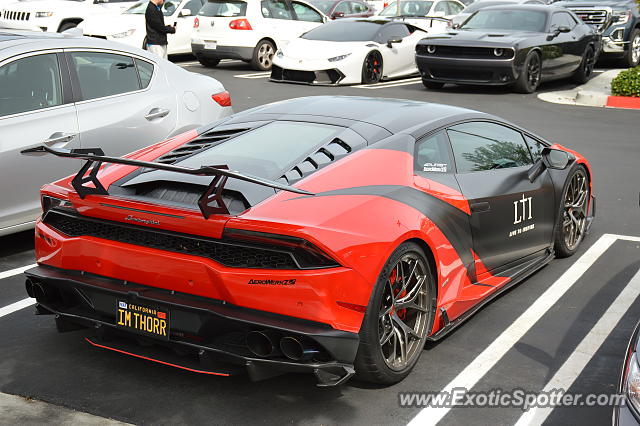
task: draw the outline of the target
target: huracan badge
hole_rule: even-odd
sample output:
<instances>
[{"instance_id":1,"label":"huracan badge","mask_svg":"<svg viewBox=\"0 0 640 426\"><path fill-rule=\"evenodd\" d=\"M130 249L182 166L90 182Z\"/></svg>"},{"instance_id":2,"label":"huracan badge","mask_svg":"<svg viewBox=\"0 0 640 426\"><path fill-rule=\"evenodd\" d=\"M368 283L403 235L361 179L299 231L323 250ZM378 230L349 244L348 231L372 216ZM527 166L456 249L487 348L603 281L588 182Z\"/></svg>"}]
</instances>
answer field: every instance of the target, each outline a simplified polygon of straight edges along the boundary
<instances>
[{"instance_id":1,"label":"huracan badge","mask_svg":"<svg viewBox=\"0 0 640 426\"><path fill-rule=\"evenodd\" d=\"M132 215L128 215L125 219L127 221L131 221L141 223L148 225L160 225L160 223L158 220L148 219L144 219L138 218Z\"/></svg>"}]
</instances>

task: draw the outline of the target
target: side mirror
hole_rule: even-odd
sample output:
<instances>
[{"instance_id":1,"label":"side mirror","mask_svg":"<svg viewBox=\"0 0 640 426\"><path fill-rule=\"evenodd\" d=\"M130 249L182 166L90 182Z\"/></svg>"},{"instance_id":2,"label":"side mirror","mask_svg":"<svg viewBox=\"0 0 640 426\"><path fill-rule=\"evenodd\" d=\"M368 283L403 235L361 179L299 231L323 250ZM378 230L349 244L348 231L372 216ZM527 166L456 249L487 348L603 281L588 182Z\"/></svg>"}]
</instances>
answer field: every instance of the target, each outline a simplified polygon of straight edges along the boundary
<instances>
[{"instance_id":1,"label":"side mirror","mask_svg":"<svg viewBox=\"0 0 640 426\"><path fill-rule=\"evenodd\" d=\"M180 9L179 16L182 17L187 17L192 15L192 13L190 9L182 9L181 11Z\"/></svg>"},{"instance_id":2,"label":"side mirror","mask_svg":"<svg viewBox=\"0 0 640 426\"><path fill-rule=\"evenodd\" d=\"M387 46L388 48L392 48L393 47L392 45L396 43L400 43L402 42L402 38L398 37L391 37L387 42Z\"/></svg>"},{"instance_id":3,"label":"side mirror","mask_svg":"<svg viewBox=\"0 0 640 426\"><path fill-rule=\"evenodd\" d=\"M333 18L331 19L342 18L346 15L345 14L344 12L334 12L331 17Z\"/></svg>"},{"instance_id":4,"label":"side mirror","mask_svg":"<svg viewBox=\"0 0 640 426\"><path fill-rule=\"evenodd\" d=\"M451 28L454 29L459 29L461 25L460 23L454 23Z\"/></svg>"},{"instance_id":5,"label":"side mirror","mask_svg":"<svg viewBox=\"0 0 640 426\"><path fill-rule=\"evenodd\" d=\"M571 32L571 29L568 27L564 26L560 26L553 31L552 36L552 37L556 37L562 33L567 33Z\"/></svg>"},{"instance_id":6,"label":"side mirror","mask_svg":"<svg viewBox=\"0 0 640 426\"><path fill-rule=\"evenodd\" d=\"M541 154L541 158L537 161L534 164L528 171L528 177L531 182L535 181L544 171L546 169L564 170L571 162L575 160L574 156L566 151L545 147Z\"/></svg>"}]
</instances>

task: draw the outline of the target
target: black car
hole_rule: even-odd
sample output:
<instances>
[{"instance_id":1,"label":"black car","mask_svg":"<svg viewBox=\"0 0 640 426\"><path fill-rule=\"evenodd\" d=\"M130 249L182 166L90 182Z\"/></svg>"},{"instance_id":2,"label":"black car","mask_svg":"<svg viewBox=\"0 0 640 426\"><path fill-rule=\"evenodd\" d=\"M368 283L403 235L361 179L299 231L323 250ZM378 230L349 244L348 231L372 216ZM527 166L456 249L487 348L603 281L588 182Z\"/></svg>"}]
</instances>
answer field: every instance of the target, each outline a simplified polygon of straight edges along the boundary
<instances>
[{"instance_id":1,"label":"black car","mask_svg":"<svg viewBox=\"0 0 640 426\"><path fill-rule=\"evenodd\" d=\"M430 89L442 88L445 83L484 85L512 85L515 91L522 93L533 93L542 81L571 77L579 84L585 83L591 76L593 68L601 49L601 36L591 27L583 23L574 13L563 8L535 5L511 5L491 7L477 11L457 30L430 36L420 41L416 47L416 60L424 85Z\"/></svg>"}]
</instances>

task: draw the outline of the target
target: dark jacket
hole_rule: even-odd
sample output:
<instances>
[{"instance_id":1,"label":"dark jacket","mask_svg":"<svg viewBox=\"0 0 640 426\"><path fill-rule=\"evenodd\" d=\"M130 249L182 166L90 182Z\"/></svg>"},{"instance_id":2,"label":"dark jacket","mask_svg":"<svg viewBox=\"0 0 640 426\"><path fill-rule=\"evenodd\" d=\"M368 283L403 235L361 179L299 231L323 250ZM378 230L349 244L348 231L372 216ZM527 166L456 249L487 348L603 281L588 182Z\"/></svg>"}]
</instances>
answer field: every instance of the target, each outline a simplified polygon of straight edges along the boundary
<instances>
[{"instance_id":1,"label":"dark jacket","mask_svg":"<svg viewBox=\"0 0 640 426\"><path fill-rule=\"evenodd\" d=\"M150 1L147 6L145 14L146 28L147 40L147 44L164 45L168 45L166 33L175 33L174 27L170 26L165 26L164 21L164 17L161 11L157 7L157 6Z\"/></svg>"}]
</instances>

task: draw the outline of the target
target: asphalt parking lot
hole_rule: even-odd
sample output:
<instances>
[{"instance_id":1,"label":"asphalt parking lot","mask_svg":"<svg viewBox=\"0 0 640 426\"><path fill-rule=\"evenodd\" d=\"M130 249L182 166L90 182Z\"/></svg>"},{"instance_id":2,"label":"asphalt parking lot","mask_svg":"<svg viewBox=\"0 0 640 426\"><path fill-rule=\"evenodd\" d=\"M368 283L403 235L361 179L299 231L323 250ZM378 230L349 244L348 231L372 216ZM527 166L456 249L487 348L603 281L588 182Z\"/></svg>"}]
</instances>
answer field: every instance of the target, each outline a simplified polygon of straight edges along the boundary
<instances>
[{"instance_id":1,"label":"asphalt parking lot","mask_svg":"<svg viewBox=\"0 0 640 426\"><path fill-rule=\"evenodd\" d=\"M34 263L31 231L0 238L0 392L24 396L112 419L139 424L235 424L252 423L281 424L433 424L439 421L445 425L478 424L606 424L611 422L612 407L568 407L523 411L519 408L481 408L427 409L400 407L399 392L434 392L462 387L473 391L521 389L532 392L558 387L579 394L615 392L627 343L640 314L640 210L638 205L640 144L637 134L638 111L557 105L543 102L534 95L513 94L503 89L447 87L439 91L427 91L416 78L365 86L339 87L312 87L268 82L267 74L253 72L247 64L238 61L222 62L218 68L207 69L186 57L180 62L186 69L218 78L231 93L236 112L270 102L309 95L362 96L401 98L457 105L499 115L548 139L581 152L592 163L598 210L591 232L576 255L552 263L481 310L464 325L438 343L428 343L417 366L407 380L387 388L374 387L353 381L337 388L317 388L313 377L287 375L252 384L246 377L223 378L198 375L92 348L76 333L57 334L51 317L35 316L33 307L6 309L27 298L20 269ZM564 90L572 86L562 82L543 85L540 90Z\"/></svg>"}]
</instances>

